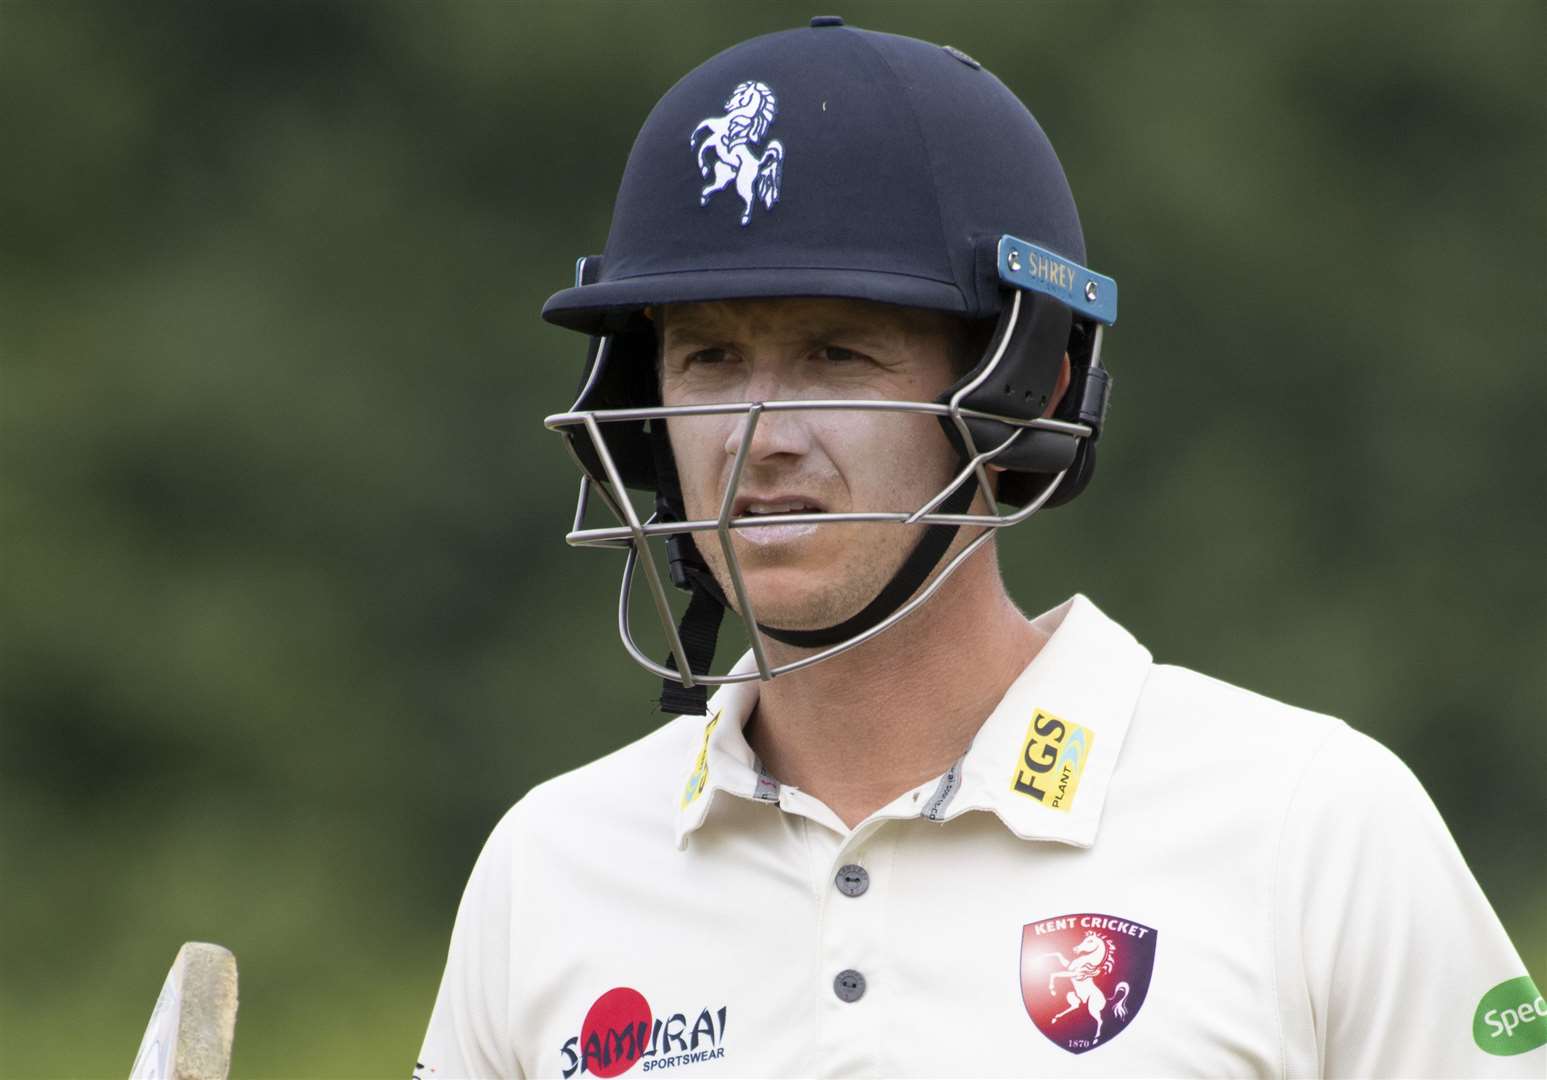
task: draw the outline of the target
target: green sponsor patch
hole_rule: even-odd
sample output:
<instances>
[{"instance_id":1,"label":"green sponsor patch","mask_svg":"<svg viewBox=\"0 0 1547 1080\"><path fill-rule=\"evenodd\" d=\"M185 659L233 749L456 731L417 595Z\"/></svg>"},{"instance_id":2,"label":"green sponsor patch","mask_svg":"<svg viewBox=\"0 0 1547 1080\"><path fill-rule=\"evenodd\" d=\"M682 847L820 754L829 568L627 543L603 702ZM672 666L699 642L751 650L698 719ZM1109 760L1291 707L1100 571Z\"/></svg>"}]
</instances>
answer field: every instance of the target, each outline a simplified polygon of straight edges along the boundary
<instances>
[{"instance_id":1,"label":"green sponsor patch","mask_svg":"<svg viewBox=\"0 0 1547 1080\"><path fill-rule=\"evenodd\" d=\"M1473 1021L1473 1037L1478 1046L1487 1053L1502 1056L1520 1054L1547 1044L1547 1004L1529 976L1521 976L1501 983L1484 994L1477 1007Z\"/></svg>"}]
</instances>

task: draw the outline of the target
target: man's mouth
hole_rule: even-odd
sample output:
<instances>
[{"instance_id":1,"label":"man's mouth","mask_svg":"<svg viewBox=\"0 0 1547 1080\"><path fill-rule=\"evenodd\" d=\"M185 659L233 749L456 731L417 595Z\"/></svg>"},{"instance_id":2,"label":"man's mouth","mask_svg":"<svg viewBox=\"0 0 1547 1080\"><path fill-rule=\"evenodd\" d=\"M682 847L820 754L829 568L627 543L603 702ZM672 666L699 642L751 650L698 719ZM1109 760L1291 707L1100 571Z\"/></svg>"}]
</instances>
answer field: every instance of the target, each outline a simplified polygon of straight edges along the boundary
<instances>
[{"instance_id":1,"label":"man's mouth","mask_svg":"<svg viewBox=\"0 0 1547 1080\"><path fill-rule=\"evenodd\" d=\"M825 512L825 507L817 500L803 496L783 495L763 496L741 495L734 501L732 517L758 516L803 513L818 513Z\"/></svg>"},{"instance_id":2,"label":"man's mouth","mask_svg":"<svg viewBox=\"0 0 1547 1080\"><path fill-rule=\"evenodd\" d=\"M752 518L765 516L777 518L764 525L745 525L737 528L736 535L745 542L762 547L790 543L811 535L818 528L815 523L781 523L776 516L793 514L822 513L827 509L820 501L810 497L779 493L763 495L740 494L733 504L732 518Z\"/></svg>"}]
</instances>

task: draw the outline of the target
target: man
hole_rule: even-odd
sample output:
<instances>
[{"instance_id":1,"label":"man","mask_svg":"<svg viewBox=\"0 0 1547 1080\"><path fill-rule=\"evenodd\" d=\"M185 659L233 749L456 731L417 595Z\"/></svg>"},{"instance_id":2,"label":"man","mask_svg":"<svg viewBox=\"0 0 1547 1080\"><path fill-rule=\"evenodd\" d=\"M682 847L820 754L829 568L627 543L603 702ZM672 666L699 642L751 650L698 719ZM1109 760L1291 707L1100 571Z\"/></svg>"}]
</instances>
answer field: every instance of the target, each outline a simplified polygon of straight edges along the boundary
<instances>
[{"instance_id":1,"label":"man","mask_svg":"<svg viewBox=\"0 0 1547 1080\"><path fill-rule=\"evenodd\" d=\"M1014 96L965 53L821 19L806 28L746 41L691 71L650 113L626 168L604 257L582 260L576 286L550 298L544 317L593 335L579 401L552 418L585 474L571 542L628 548L618 625L634 658L663 679L663 706L680 715L633 745L530 791L494 831L467 885L417 1075L1096 1075L1541 1075L1547 1009L1425 794L1389 752L1341 723L1163 664L1082 595L1028 622L1005 593L994 556L997 531L1074 498L1091 478L1107 398L1101 332L1116 319L1116 284L1088 269L1075 207L1050 144ZM724 611L740 615L752 647L727 673L712 671ZM635 591L662 617L665 663L634 640ZM691 596L678 626L668 605L667 578ZM606 503L619 525L588 526L592 501Z\"/></svg>"}]
</instances>

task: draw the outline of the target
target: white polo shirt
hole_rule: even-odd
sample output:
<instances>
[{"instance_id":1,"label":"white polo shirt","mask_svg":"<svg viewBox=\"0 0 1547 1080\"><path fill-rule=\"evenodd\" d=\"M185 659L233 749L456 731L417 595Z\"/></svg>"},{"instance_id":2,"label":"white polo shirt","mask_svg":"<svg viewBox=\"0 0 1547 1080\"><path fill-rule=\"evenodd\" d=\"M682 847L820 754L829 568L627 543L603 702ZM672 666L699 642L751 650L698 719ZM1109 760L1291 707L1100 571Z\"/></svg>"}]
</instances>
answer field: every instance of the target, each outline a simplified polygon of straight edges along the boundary
<instances>
[{"instance_id":1,"label":"white polo shirt","mask_svg":"<svg viewBox=\"0 0 1547 1080\"><path fill-rule=\"evenodd\" d=\"M902 795L851 830L822 802L765 774L741 733L758 695L756 682L721 688L706 717L682 716L614 754L533 788L498 825L474 868L460 910L416 1077L681 1075L686 1076L1543 1076L1547 1008L1421 785L1390 752L1336 719L1291 707L1181 668L1155 664L1133 637L1079 595L1033 622L1048 640L948 773Z\"/></svg>"}]
</instances>

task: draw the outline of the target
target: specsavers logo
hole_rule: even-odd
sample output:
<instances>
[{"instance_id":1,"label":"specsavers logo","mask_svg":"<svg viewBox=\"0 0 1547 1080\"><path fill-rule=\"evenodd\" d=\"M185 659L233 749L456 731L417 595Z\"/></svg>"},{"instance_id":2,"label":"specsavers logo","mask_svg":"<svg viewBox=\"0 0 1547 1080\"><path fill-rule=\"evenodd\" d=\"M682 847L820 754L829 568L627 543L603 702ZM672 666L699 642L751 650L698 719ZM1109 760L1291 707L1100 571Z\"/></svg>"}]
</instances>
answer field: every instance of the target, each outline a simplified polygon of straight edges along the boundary
<instances>
[{"instance_id":1,"label":"specsavers logo","mask_svg":"<svg viewBox=\"0 0 1547 1080\"><path fill-rule=\"evenodd\" d=\"M1094 743L1094 733L1079 725L1056 717L1038 708L1032 718L1012 778L1012 790L1034 799L1052 809L1068 812L1072 807L1084 768Z\"/></svg>"},{"instance_id":2,"label":"specsavers logo","mask_svg":"<svg viewBox=\"0 0 1547 1080\"><path fill-rule=\"evenodd\" d=\"M1520 976L1497 985L1483 996L1474 1014L1473 1027L1474 1042L1485 1052L1499 1057L1519 1054L1547 1045L1547 1003L1529 976Z\"/></svg>"},{"instance_id":3,"label":"specsavers logo","mask_svg":"<svg viewBox=\"0 0 1547 1080\"><path fill-rule=\"evenodd\" d=\"M702 795L707 784L709 772L708 759L708 747L711 736L720 718L720 712L718 709L708 722L704 730L700 747L693 770L688 779L682 795L681 806L685 808Z\"/></svg>"},{"instance_id":4,"label":"specsavers logo","mask_svg":"<svg viewBox=\"0 0 1547 1080\"><path fill-rule=\"evenodd\" d=\"M727 1007L702 1008L690 1022L688 1015L680 1012L658 1019L642 994L631 987L616 987L601 995L588 1010L579 1035L569 1038L560 1050L564 1060L562 1075L565 1079L584 1072L599 1077L616 1077L643 1061L642 1072L687 1066L723 1057Z\"/></svg>"}]
</instances>

